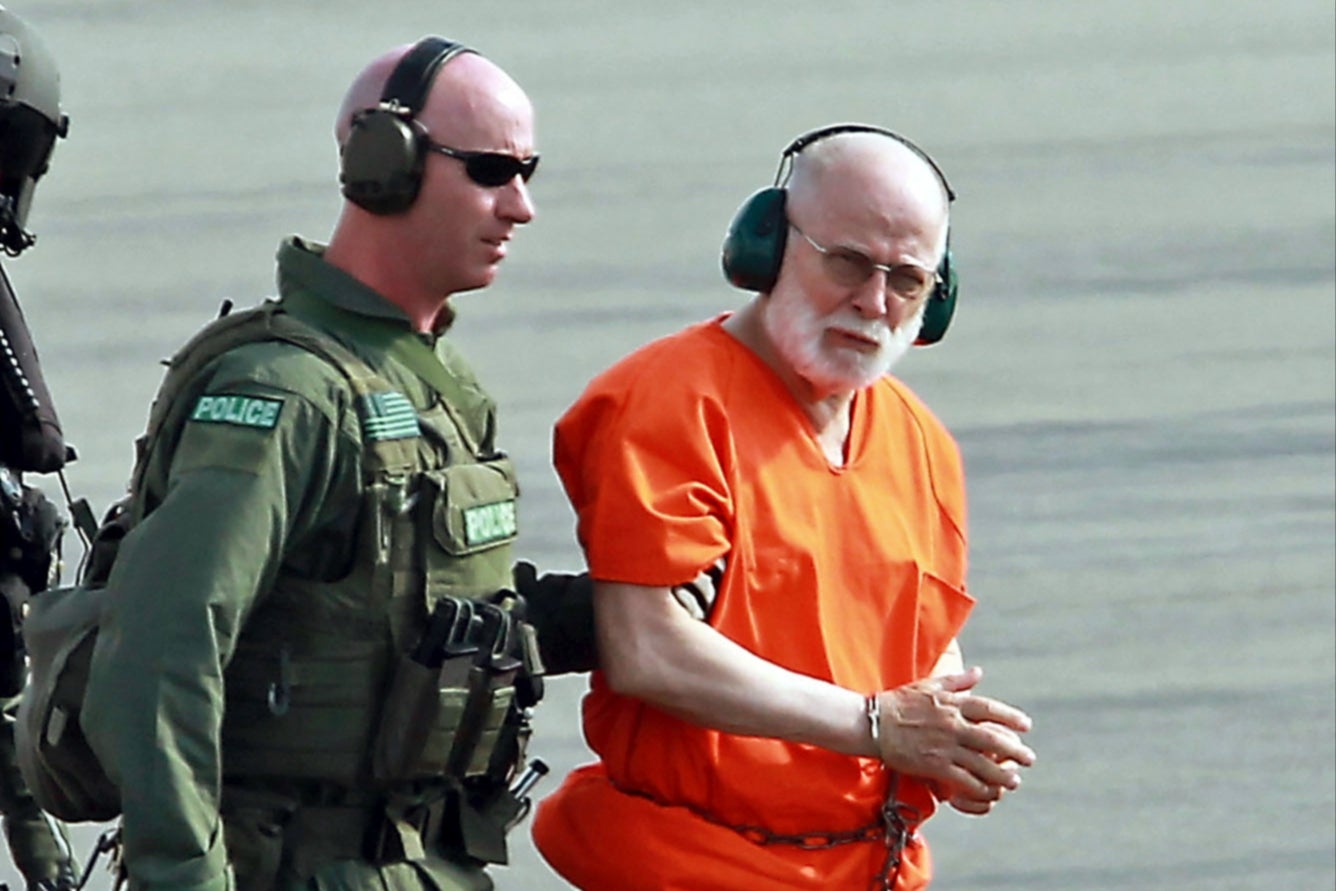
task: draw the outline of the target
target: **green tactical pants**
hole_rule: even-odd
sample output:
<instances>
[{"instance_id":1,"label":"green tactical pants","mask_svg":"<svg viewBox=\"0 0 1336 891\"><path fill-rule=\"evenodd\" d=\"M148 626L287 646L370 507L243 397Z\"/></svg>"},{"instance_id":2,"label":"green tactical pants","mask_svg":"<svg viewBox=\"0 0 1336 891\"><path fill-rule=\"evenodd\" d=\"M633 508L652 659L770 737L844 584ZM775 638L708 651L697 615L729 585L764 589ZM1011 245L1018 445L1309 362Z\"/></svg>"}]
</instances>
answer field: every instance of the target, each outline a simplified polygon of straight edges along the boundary
<instances>
[{"instance_id":1,"label":"green tactical pants","mask_svg":"<svg viewBox=\"0 0 1336 891\"><path fill-rule=\"evenodd\" d=\"M304 882L296 880L280 884L274 891L493 891L493 883L481 869L474 867L464 868L434 858L422 864L399 864L376 866L356 861L344 861L331 863ZM239 885L237 891L249 891Z\"/></svg>"},{"instance_id":2,"label":"green tactical pants","mask_svg":"<svg viewBox=\"0 0 1336 891\"><path fill-rule=\"evenodd\" d=\"M224 827L226 843L236 891L492 891L494 884L477 861L456 863L433 851L420 861L377 864L355 858L361 846L354 841L362 835L360 830L350 835L295 833L307 841L304 845L290 836L295 822L276 816L274 809L262 806L266 796L252 790L241 796L234 788L225 793ZM305 869L297 864L304 860Z\"/></svg>"},{"instance_id":3,"label":"green tactical pants","mask_svg":"<svg viewBox=\"0 0 1336 891\"><path fill-rule=\"evenodd\" d=\"M236 891L493 891L494 885L482 868L459 866L437 858L418 863L402 863L378 866L362 861L351 860L333 861L317 870L313 876L303 879L289 873L281 873L272 879L258 881L242 873L234 875Z\"/></svg>"}]
</instances>

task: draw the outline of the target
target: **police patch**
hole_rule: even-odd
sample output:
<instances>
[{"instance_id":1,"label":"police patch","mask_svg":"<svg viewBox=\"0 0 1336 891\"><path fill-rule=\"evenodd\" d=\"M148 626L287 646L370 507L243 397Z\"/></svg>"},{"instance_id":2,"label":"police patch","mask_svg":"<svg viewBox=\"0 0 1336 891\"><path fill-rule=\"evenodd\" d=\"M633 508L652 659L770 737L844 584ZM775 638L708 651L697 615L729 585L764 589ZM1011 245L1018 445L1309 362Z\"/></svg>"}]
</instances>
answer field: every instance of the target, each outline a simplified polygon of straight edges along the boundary
<instances>
[{"instance_id":1,"label":"police patch","mask_svg":"<svg viewBox=\"0 0 1336 891\"><path fill-rule=\"evenodd\" d=\"M236 395L207 395L200 397L190 415L189 420L210 423L221 423L263 429L273 429L276 425L283 404L282 400Z\"/></svg>"},{"instance_id":2,"label":"police patch","mask_svg":"<svg viewBox=\"0 0 1336 891\"><path fill-rule=\"evenodd\" d=\"M466 508L463 512L465 539L467 545L471 547L514 537L517 532L516 505L514 499Z\"/></svg>"},{"instance_id":3,"label":"police patch","mask_svg":"<svg viewBox=\"0 0 1336 891\"><path fill-rule=\"evenodd\" d=\"M363 430L367 439L373 441L413 438L420 435L417 413L407 397L396 391L385 391L362 396L363 414Z\"/></svg>"}]
</instances>

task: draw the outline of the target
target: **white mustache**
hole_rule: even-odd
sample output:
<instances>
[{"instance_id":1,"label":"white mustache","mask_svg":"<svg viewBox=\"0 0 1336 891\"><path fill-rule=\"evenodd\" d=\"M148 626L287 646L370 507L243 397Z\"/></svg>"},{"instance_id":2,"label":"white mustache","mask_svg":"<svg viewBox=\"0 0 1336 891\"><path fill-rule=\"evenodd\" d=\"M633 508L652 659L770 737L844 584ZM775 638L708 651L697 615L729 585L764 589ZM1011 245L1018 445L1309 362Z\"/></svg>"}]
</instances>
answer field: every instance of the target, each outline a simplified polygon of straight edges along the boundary
<instances>
[{"instance_id":1,"label":"white mustache","mask_svg":"<svg viewBox=\"0 0 1336 891\"><path fill-rule=\"evenodd\" d=\"M837 317L827 317L830 326L846 332L869 338L884 345L903 332L913 330L916 337L926 308L926 304L913 316L904 320L900 326L893 328L883 320L869 320L855 314L846 315L842 314Z\"/></svg>"},{"instance_id":2,"label":"white mustache","mask_svg":"<svg viewBox=\"0 0 1336 891\"><path fill-rule=\"evenodd\" d=\"M866 337L884 343L903 330L916 326L921 320L923 313L922 307L916 315L907 319L899 326L893 329L883 320L869 320L853 314L826 318L829 325L842 331Z\"/></svg>"},{"instance_id":3,"label":"white mustache","mask_svg":"<svg viewBox=\"0 0 1336 891\"><path fill-rule=\"evenodd\" d=\"M830 319L830 327L846 333L857 335L884 344L890 340L894 332L886 323L878 321L871 322L861 319L843 319Z\"/></svg>"}]
</instances>

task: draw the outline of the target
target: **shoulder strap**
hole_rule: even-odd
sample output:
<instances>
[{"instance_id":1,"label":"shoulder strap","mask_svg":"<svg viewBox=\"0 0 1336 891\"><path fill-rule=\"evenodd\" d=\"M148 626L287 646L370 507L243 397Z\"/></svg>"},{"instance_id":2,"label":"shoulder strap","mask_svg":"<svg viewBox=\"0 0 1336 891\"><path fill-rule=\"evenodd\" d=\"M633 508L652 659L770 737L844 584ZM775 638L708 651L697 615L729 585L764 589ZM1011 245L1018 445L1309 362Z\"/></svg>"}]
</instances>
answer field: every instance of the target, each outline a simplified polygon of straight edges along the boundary
<instances>
[{"instance_id":1,"label":"shoulder strap","mask_svg":"<svg viewBox=\"0 0 1336 891\"><path fill-rule=\"evenodd\" d=\"M172 418L190 408L184 398L186 388L206 366L230 350L244 344L277 340L290 343L318 356L342 373L357 396L390 389L390 384L342 343L283 311L280 303L268 299L261 306L223 316L206 326L186 343L168 362L168 370L151 407L146 430L137 443L137 458L130 491L139 493L154 441ZM386 440L377 442L367 451L377 464L384 467L411 466L414 460L411 440Z\"/></svg>"},{"instance_id":2,"label":"shoulder strap","mask_svg":"<svg viewBox=\"0 0 1336 891\"><path fill-rule=\"evenodd\" d=\"M151 405L145 431L136 441L136 458L129 491L138 499L153 445L174 410L185 410L182 397L186 387L206 365L233 346L249 341L256 327L262 326L270 305L269 301L254 309L224 315L206 325L165 362L167 370ZM135 514L140 509L136 504Z\"/></svg>"},{"instance_id":3,"label":"shoulder strap","mask_svg":"<svg viewBox=\"0 0 1336 891\"><path fill-rule=\"evenodd\" d=\"M295 316L343 334L350 339L381 349L426 382L441 398L442 404L468 447L476 456L481 454L481 432L472 429L458 413L457 407L468 405L476 401L461 385L455 375L448 370L434 351L420 338L411 331L393 322L350 312L299 289L285 296L281 305Z\"/></svg>"},{"instance_id":4,"label":"shoulder strap","mask_svg":"<svg viewBox=\"0 0 1336 891\"><path fill-rule=\"evenodd\" d=\"M297 291L284 297L282 305L299 318L307 319L343 333L349 337L384 350L415 373L439 393L447 403L461 403L466 401L463 391L429 346L410 331L394 323L350 312L302 291Z\"/></svg>"}]
</instances>

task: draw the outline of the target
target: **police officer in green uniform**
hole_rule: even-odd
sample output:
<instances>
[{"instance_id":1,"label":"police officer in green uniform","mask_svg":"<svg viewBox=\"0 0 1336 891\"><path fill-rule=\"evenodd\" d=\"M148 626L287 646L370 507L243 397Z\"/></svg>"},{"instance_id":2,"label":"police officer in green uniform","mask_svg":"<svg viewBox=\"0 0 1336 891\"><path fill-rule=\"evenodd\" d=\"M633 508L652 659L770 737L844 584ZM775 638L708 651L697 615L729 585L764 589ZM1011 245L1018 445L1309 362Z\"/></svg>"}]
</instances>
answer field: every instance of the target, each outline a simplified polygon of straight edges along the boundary
<instances>
[{"instance_id":1,"label":"police officer in green uniform","mask_svg":"<svg viewBox=\"0 0 1336 891\"><path fill-rule=\"evenodd\" d=\"M0 810L10 854L30 890L74 888L74 866L64 829L37 805L18 770L15 757L13 717L25 673L16 622L23 599L48 586L63 519L38 490L21 483L22 471L53 472L63 467L66 451L21 312L4 272L0 268L0 595L0 639ZM59 74L53 56L29 26L11 12L0 6L0 249L14 257L34 243L25 223L37 181L47 170L55 141L66 133L67 120L60 108Z\"/></svg>"},{"instance_id":2,"label":"police officer in green uniform","mask_svg":"<svg viewBox=\"0 0 1336 891\"><path fill-rule=\"evenodd\" d=\"M125 537L115 558L81 718L82 729L120 795L124 865L133 891L223 891L227 889L489 889L486 864L506 861L504 832L523 816L528 708L538 699L543 654L561 655L543 636L543 620L512 595L516 486L512 464L497 444L494 404L446 337L452 295L489 286L516 230L535 215L526 183L537 167L531 101L504 71L474 50L432 36L377 58L354 80L337 119L344 207L327 247L293 237L278 249L278 300L219 319L174 357L140 446Z\"/></svg>"}]
</instances>

